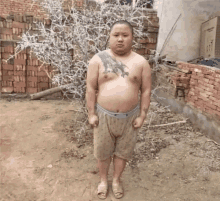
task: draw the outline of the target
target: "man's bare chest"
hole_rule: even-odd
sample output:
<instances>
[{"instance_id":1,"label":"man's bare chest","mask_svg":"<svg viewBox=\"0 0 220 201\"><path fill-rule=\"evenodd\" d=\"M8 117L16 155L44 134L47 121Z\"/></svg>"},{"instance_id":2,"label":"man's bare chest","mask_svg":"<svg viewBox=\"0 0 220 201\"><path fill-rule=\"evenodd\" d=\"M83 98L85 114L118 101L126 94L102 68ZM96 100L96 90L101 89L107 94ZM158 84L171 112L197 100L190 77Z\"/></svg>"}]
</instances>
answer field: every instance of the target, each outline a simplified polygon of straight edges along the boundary
<instances>
[{"instance_id":1,"label":"man's bare chest","mask_svg":"<svg viewBox=\"0 0 220 201\"><path fill-rule=\"evenodd\" d=\"M98 83L99 85L102 84L110 82L118 82L119 85L123 83L122 82L130 84L139 85L141 84L142 73L142 69L141 65L136 64L136 63L131 61L130 63L122 62L127 66L123 69L127 72L128 72L128 77L126 74L123 78L121 75L122 75L121 71L119 71L116 73L113 72L105 73L105 69L102 63L100 63L99 68L99 72Z\"/></svg>"}]
</instances>

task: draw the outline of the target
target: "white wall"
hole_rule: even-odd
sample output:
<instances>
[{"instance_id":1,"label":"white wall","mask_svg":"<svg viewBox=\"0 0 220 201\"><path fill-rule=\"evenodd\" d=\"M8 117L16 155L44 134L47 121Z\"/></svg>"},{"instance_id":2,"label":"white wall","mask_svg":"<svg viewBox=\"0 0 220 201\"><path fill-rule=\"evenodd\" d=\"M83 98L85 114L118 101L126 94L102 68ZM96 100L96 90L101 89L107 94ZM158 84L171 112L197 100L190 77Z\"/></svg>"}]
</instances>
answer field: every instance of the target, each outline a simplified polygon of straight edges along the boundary
<instances>
[{"instance_id":1,"label":"white wall","mask_svg":"<svg viewBox=\"0 0 220 201\"><path fill-rule=\"evenodd\" d=\"M158 16L160 21L160 25L158 37L157 48L157 52L161 52L160 51L167 36L175 22L180 14L183 14L178 21L177 26L169 40L161 55L167 54L167 59L172 60L187 61L199 57L200 40L200 36L201 24L215 16L220 16L220 0L155 0L154 7L157 11Z\"/></svg>"}]
</instances>

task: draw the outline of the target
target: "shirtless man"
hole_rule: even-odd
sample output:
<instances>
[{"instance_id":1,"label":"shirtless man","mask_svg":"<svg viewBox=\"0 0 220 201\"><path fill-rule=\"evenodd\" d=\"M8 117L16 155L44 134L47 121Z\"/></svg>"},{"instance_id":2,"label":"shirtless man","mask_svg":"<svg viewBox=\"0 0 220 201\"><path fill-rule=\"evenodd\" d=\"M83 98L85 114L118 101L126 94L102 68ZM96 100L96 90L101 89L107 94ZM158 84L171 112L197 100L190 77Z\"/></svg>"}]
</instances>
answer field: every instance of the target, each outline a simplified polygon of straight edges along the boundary
<instances>
[{"instance_id":1,"label":"shirtless man","mask_svg":"<svg viewBox=\"0 0 220 201\"><path fill-rule=\"evenodd\" d=\"M108 188L107 176L112 157L113 156L114 169L112 187L113 192L116 198L121 198L123 195L123 189L120 180L121 175L126 165L126 162L131 159L134 149L136 141L136 136L144 121L150 104L151 86L151 71L148 62L140 55L132 51L133 27L126 21L117 21L111 28L109 41L110 49L100 52L106 54L118 61L127 66L126 71L130 75L122 77L120 73L115 73L111 72L106 74L104 73L105 69L103 62L98 53L90 60L87 73L87 83L86 98L89 122L92 126L94 130L94 155L98 161L98 165L101 181L98 187L97 194L100 199L106 199ZM138 95L140 89L141 95L141 100L139 105ZM98 93L96 97L96 89Z\"/></svg>"}]
</instances>

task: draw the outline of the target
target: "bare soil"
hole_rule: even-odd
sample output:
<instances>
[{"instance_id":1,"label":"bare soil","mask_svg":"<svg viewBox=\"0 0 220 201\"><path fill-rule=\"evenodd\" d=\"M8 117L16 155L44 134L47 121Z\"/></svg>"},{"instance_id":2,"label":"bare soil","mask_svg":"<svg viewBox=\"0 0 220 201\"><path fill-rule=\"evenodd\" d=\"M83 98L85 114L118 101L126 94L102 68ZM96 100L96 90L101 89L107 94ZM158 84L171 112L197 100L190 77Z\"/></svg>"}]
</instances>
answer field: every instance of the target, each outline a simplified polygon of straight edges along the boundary
<instances>
[{"instance_id":1,"label":"bare soil","mask_svg":"<svg viewBox=\"0 0 220 201\"><path fill-rule=\"evenodd\" d=\"M1 180L0 187L0 201L93 201L99 200L96 195L96 191L99 180L98 171L93 153L93 133L86 119L87 117L80 110L81 106L79 102L66 100L39 100L31 101L27 99L21 100L14 100L0 99L0 146L1 150L0 161ZM138 140L133 159L127 163L122 179L125 194L121 201L220 201L220 146L205 136L205 134L194 128L192 124L182 115L173 113L152 100L147 120L139 132ZM109 174L109 191L107 201L116 201L112 192L111 185L113 168L111 163ZM186 120L186 123L167 124ZM152 125L169 124L153 128Z\"/></svg>"}]
</instances>

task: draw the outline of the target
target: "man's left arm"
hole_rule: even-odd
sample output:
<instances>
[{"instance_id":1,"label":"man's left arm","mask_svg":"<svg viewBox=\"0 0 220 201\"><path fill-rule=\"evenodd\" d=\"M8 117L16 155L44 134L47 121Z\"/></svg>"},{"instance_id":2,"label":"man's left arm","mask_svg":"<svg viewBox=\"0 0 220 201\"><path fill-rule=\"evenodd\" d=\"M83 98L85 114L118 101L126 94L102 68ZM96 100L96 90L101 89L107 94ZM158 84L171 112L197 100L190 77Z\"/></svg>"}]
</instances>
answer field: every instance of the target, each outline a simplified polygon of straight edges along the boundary
<instances>
[{"instance_id":1,"label":"man's left arm","mask_svg":"<svg viewBox=\"0 0 220 201\"><path fill-rule=\"evenodd\" d=\"M141 116L144 120L146 118L148 110L150 105L151 89L151 69L149 64L148 61L145 60L144 64L143 65L142 76L141 93L141 103L140 118Z\"/></svg>"}]
</instances>

